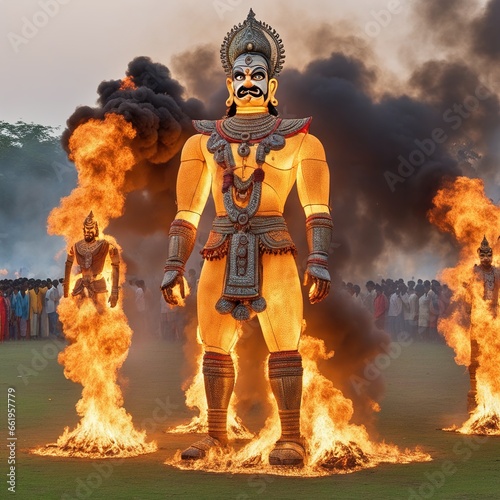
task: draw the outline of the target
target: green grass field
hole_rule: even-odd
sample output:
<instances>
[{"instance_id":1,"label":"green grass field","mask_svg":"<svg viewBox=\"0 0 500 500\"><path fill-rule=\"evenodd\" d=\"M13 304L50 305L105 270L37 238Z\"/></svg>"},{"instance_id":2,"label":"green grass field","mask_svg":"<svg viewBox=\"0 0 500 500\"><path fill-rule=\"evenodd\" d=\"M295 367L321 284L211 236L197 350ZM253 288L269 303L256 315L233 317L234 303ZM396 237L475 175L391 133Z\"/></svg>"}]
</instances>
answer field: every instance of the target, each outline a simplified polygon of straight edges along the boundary
<instances>
[{"instance_id":1,"label":"green grass field","mask_svg":"<svg viewBox=\"0 0 500 500\"><path fill-rule=\"evenodd\" d=\"M8 491L7 404L8 387L16 388L16 498L29 500L42 499L159 499L168 498L191 499L394 499L500 499L500 438L479 438L443 432L440 428L466 420L465 402L469 379L463 367L455 366L451 350L442 345L415 343L403 349L401 355L384 370L387 388L372 436L376 439L394 443L402 448L420 446L433 457L433 461L401 465L387 464L353 473L316 478L293 478L269 475L218 474L179 470L164 464L165 460L192 441L193 436L165 434L166 428L188 420L191 414L185 407L182 389L183 347L158 340L133 344L120 376L127 411L132 415L135 425L147 429L148 438L158 441L159 450L153 454L122 460L97 460L56 458L33 455L28 450L55 441L66 425L73 429L78 421L74 406L81 393L81 386L64 379L62 367L55 361L56 342L48 340L35 342L8 342L0 345L1 414L2 446L0 467L2 478L0 498L15 497Z\"/></svg>"}]
</instances>

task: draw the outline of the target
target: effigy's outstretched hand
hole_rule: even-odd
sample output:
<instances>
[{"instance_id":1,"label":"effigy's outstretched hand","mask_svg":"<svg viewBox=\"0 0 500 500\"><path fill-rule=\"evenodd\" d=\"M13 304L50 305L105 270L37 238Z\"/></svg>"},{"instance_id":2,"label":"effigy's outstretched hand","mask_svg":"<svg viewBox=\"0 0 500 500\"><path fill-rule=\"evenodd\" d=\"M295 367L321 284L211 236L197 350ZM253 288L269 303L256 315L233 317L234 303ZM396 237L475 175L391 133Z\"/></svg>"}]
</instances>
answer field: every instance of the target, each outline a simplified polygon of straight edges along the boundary
<instances>
[{"instance_id":1,"label":"effigy's outstretched hand","mask_svg":"<svg viewBox=\"0 0 500 500\"><path fill-rule=\"evenodd\" d=\"M108 300L110 307L113 308L115 307L118 301L118 292L112 291Z\"/></svg>"},{"instance_id":2,"label":"effigy's outstretched hand","mask_svg":"<svg viewBox=\"0 0 500 500\"><path fill-rule=\"evenodd\" d=\"M309 300L311 304L319 303L326 298L330 290L331 280L328 270L322 267L316 266L308 266L305 272L303 283L305 287L311 282L311 286L309 292Z\"/></svg>"},{"instance_id":3,"label":"effigy's outstretched hand","mask_svg":"<svg viewBox=\"0 0 500 500\"><path fill-rule=\"evenodd\" d=\"M169 270L165 272L163 280L161 286L162 293L165 300L168 304L175 305L179 305L179 299L177 293L174 292L174 288L179 285L179 290L180 296L183 300L185 298L185 294L184 281L182 274L178 271Z\"/></svg>"}]
</instances>

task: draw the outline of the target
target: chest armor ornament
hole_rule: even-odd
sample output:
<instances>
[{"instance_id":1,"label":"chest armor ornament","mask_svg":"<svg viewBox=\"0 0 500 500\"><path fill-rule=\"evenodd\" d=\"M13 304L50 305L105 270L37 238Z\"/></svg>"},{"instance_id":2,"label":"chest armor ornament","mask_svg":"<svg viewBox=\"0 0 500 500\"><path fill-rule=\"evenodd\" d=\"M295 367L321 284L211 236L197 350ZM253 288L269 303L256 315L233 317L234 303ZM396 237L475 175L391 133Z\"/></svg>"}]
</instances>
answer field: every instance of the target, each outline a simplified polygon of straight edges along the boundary
<instances>
[{"instance_id":1,"label":"chest armor ornament","mask_svg":"<svg viewBox=\"0 0 500 500\"><path fill-rule=\"evenodd\" d=\"M223 201L227 216L217 218L214 222L212 233L223 236L226 246L223 254L227 256L223 292L216 305L216 310L222 314L230 314L239 321L249 320L254 314L264 311L266 307L266 300L261 295L261 268L259 247L261 250L264 242L275 241L267 236L273 232L285 236L270 244L266 249L274 253L295 252L295 248L289 236L285 221L282 217L255 217L261 203L262 184L266 175L262 167L269 152L284 149L286 142L286 138L308 130L311 118L287 120L280 119L270 114L261 114L254 116L236 116L217 121L202 120L192 122L197 131L210 136L207 142L207 150L213 154L215 162L224 170L222 187ZM255 156L257 167L249 178L244 181L234 173L237 165L232 152L231 143L238 143L237 151L240 158L245 159L250 155L252 145L257 147ZM202 253L205 258L219 258L222 253L211 253L207 245Z\"/></svg>"},{"instance_id":2,"label":"chest armor ornament","mask_svg":"<svg viewBox=\"0 0 500 500\"><path fill-rule=\"evenodd\" d=\"M476 279L484 284L484 292L483 299L490 302L493 309L495 309L497 305L500 286L500 270L492 266L490 270L486 271L479 266L477 264L474 269L476 275Z\"/></svg>"}]
</instances>

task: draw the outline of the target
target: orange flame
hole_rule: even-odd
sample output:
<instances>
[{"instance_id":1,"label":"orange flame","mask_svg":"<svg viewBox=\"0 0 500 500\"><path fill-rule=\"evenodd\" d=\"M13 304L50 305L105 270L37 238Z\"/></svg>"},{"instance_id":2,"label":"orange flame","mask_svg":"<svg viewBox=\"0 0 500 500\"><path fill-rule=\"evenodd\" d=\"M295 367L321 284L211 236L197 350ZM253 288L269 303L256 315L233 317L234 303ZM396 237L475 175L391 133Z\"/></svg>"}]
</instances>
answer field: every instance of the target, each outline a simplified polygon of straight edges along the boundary
<instances>
[{"instance_id":1,"label":"orange flame","mask_svg":"<svg viewBox=\"0 0 500 500\"><path fill-rule=\"evenodd\" d=\"M123 78L119 90L133 90L137 89L137 87L133 80L134 79L130 76L126 76L128 77Z\"/></svg>"},{"instance_id":2,"label":"orange flame","mask_svg":"<svg viewBox=\"0 0 500 500\"><path fill-rule=\"evenodd\" d=\"M119 369L127 357L132 334L119 301L115 308L101 307L88 298L78 303L72 298L61 299L58 311L65 335L70 344L59 356L59 362L64 365L64 373L67 378L83 385L82 397L76 405L77 413L83 418L72 432L67 427L56 443L33 450L36 454L98 458L134 456L155 451L157 447L156 442L146 443L146 433L134 429L131 416L124 410L122 393L116 382ZM75 130L70 139L71 158L75 163L78 173L78 185L69 196L61 200L61 205L50 213L48 224L49 233L65 236L68 247L81 238L83 221L91 209L96 217L101 235L111 219L123 213L125 175L136 163L129 143L135 135L133 127L120 115L108 114L103 121L91 120L81 125ZM109 283L111 263L107 262L103 274ZM125 266L121 262L120 269L121 284L124 280ZM110 236L105 237L119 250L119 246Z\"/></svg>"},{"instance_id":3,"label":"orange flame","mask_svg":"<svg viewBox=\"0 0 500 500\"><path fill-rule=\"evenodd\" d=\"M299 350L302 355L304 371L301 419L301 430L308 451L304 467L300 468L275 467L268 465L267 458L280 436L280 426L277 406L269 386L266 397L273 409L259 434L241 449L230 448L224 452L211 448L204 459L191 462L181 461L179 452L165 463L183 469L197 469L218 472L244 473L249 474L262 473L292 476L311 477L331 474L352 472L364 468L373 467L383 462L400 463L431 460L430 456L418 449L400 451L396 445L372 442L365 427L349 423L353 412L352 402L344 397L340 391L334 387L333 383L321 374L317 366L318 360L331 358L334 352L327 352L323 341L309 336L302 336ZM202 379L196 380L189 389L188 394L196 386L197 402L190 405L201 407L205 406ZM231 427L231 421L228 421L228 431ZM230 408L234 407L232 399Z\"/></svg>"},{"instance_id":4,"label":"orange flame","mask_svg":"<svg viewBox=\"0 0 500 500\"><path fill-rule=\"evenodd\" d=\"M453 291L452 303L453 311L449 317L440 319L439 328L445 337L447 342L455 351L457 364L469 366L471 359L471 337L477 341L480 347L476 376L477 384L476 407L467 421L458 428L454 427L447 429L467 434L500 434L500 335L500 318L490 302L484 299L484 281L475 277L474 264L478 264L477 249L485 235L492 246L496 243L500 226L500 208L492 203L485 194L483 182L479 179L472 179L461 177L438 192L433 201L434 207L429 213L429 219L442 230L453 233L461 247L459 263L453 268L445 269L441 277Z\"/></svg>"}]
</instances>

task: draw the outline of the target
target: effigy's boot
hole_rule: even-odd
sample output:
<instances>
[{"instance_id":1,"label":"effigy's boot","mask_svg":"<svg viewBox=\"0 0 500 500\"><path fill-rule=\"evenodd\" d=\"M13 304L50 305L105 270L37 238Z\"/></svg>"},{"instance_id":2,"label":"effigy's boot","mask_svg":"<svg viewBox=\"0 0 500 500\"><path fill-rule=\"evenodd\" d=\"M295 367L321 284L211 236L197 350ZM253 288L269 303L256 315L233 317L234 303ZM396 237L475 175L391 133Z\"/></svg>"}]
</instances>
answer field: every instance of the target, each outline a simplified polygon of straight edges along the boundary
<instances>
[{"instance_id":1,"label":"effigy's boot","mask_svg":"<svg viewBox=\"0 0 500 500\"><path fill-rule=\"evenodd\" d=\"M303 466L305 451L300 433L300 411L302 392L302 376L303 372L301 356L298 351L283 351L271 353L269 360L269 377L272 390L277 401L281 425L281 437L269 455L269 465L288 466Z\"/></svg>"},{"instance_id":2,"label":"effigy's boot","mask_svg":"<svg viewBox=\"0 0 500 500\"><path fill-rule=\"evenodd\" d=\"M196 442L182 452L181 457L184 460L194 460L203 458L209 449L215 447L224 447L227 443L227 410L234 386L235 374L233 363L230 355L223 354L212 352L206 352L203 359L203 370L205 389L208 407L208 436Z\"/></svg>"},{"instance_id":3,"label":"effigy's boot","mask_svg":"<svg viewBox=\"0 0 500 500\"><path fill-rule=\"evenodd\" d=\"M476 373L479 366L478 358L479 354L479 346L476 340L471 340L471 359L470 364L468 368L470 379L470 389L467 396L467 409L469 414L472 414L475 410L477 406L476 396L477 392L477 388Z\"/></svg>"}]
</instances>

